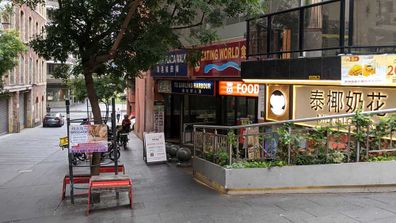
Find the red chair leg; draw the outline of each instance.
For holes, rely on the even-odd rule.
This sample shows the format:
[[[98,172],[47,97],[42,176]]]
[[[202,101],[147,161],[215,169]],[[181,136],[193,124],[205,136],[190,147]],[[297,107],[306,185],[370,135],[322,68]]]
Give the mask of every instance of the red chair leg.
[[[62,202],[65,198],[66,188],[66,176],[63,180],[62,193],[61,198]]]

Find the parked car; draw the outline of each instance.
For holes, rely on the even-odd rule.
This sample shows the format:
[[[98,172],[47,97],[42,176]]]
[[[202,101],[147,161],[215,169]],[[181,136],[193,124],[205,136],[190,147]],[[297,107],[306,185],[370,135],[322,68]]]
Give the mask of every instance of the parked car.
[[[52,127],[50,126],[60,127],[64,125],[64,118],[62,114],[60,113],[49,113],[45,115],[43,121],[43,127]]]

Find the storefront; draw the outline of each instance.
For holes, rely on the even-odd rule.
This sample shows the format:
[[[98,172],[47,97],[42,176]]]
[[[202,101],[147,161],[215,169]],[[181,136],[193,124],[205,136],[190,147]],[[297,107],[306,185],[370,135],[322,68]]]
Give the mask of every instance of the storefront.
[[[278,121],[292,119],[319,117],[349,113],[354,113],[358,111],[374,111],[393,108],[396,108],[396,90],[395,86],[396,75],[395,71],[396,63],[396,55],[357,55],[355,56],[342,56],[338,57],[338,66],[332,67],[322,62],[321,69],[327,72],[331,69],[336,72],[329,74],[330,79],[320,80],[324,73],[316,72],[317,80],[312,80],[312,73],[306,73],[306,80],[300,80],[260,79],[262,80],[244,79],[248,82],[258,82],[266,85],[265,100],[265,119],[268,121]],[[379,120],[380,116],[375,116],[372,120]],[[349,121],[347,120],[336,120],[343,122]],[[268,70],[269,76],[272,70]]]
[[[258,106],[259,84],[247,84],[241,81],[219,81],[218,88],[218,93],[222,102],[221,107],[221,114],[219,118],[222,125],[236,125],[241,124],[256,123],[258,118],[257,115]]]
[[[167,139],[173,139],[177,140],[180,139],[180,134],[188,128],[190,123],[217,124],[217,101],[218,99],[215,94],[216,82],[204,80],[200,81],[180,81],[158,80],[158,93],[163,94],[165,115],[165,134]]]

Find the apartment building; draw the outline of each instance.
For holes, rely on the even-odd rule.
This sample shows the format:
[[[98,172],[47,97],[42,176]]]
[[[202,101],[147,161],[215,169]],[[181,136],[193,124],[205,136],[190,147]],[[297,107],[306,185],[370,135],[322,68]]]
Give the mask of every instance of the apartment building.
[[[47,72],[46,61],[40,57],[29,46],[28,50],[19,56],[19,62],[16,67],[3,76],[4,88],[0,95],[0,134],[15,133],[19,132],[25,128],[29,128],[40,125],[45,114],[46,110],[46,84]],[[3,29],[12,29],[19,32],[21,40],[26,44],[36,35],[44,31],[44,27],[46,23],[46,9],[45,5],[38,5],[34,10],[24,5],[20,6],[14,6],[10,15],[5,18],[7,21],[2,20]]]

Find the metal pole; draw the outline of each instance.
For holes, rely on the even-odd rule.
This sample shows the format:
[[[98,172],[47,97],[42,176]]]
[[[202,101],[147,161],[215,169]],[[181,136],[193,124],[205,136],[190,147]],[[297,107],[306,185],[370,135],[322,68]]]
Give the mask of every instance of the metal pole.
[[[288,148],[288,165],[290,165],[291,161],[291,141],[289,141]],[[291,138],[291,127],[288,127],[289,138],[290,136]]]
[[[351,53],[351,49],[353,49],[349,47],[352,47],[354,43],[353,39],[354,33],[354,0],[349,0],[349,17],[348,39],[348,44],[349,50],[348,48],[348,53]]]
[[[356,155],[356,162],[359,162],[360,156],[360,142],[359,137],[356,137],[357,138],[357,142]],[[361,126],[357,125],[357,129],[356,134],[358,136],[360,133],[360,127]]]
[[[341,53],[345,53],[345,0],[341,0],[340,3],[340,24],[339,31],[340,33],[339,44],[341,52]]]
[[[87,119],[89,120],[90,119],[89,112],[89,100],[87,97],[86,101],[87,109],[86,107],[87,115]]]
[[[72,154],[70,148],[70,136],[69,132],[70,126],[70,102],[68,98],[66,101],[66,110],[67,126],[67,130],[68,148],[68,159],[69,169],[70,187],[70,191],[71,203],[74,204],[74,184],[73,173],[72,158]]]
[[[193,126],[193,143],[194,141],[193,148],[193,153],[194,159],[196,156],[196,142],[197,144],[196,139],[196,128],[197,127]]]
[[[115,98],[112,98],[112,111],[111,115],[112,129],[113,138],[112,139],[114,148],[113,149],[113,154],[115,165],[115,175],[118,175],[118,159],[117,154],[118,148],[116,142],[116,125],[115,108]]]

